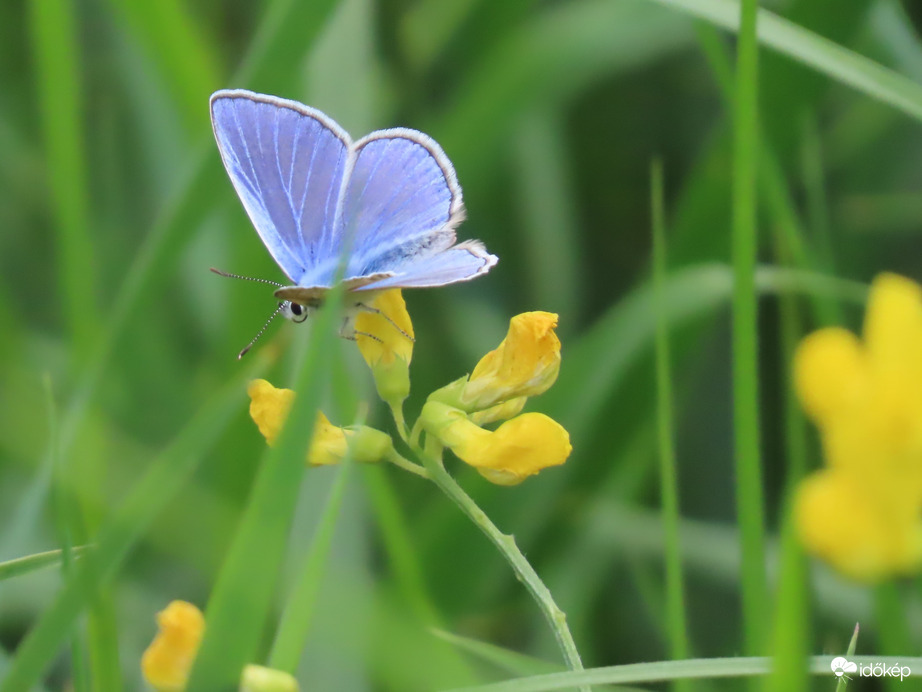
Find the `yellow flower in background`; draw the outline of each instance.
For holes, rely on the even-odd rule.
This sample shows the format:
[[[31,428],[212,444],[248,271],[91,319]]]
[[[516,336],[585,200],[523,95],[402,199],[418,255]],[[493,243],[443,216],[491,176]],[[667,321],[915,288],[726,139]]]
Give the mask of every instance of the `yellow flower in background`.
[[[838,328],[823,329],[806,337],[799,346],[794,363],[795,387],[805,410],[820,430],[827,468],[806,479],[798,489],[794,513],[804,545],[850,577],[869,582],[918,570],[922,564],[922,288],[910,280],[885,273],[872,282],[862,341],[848,331]]]
[[[205,629],[204,616],[195,605],[176,599],[157,615],[159,632],[142,656],[141,665],[143,677],[157,692],[183,692],[196,657]],[[298,692],[298,682],[288,673],[251,664],[245,667],[241,679],[240,692]]]
[[[330,465],[340,463],[351,450],[353,460],[362,463],[374,463],[386,459],[393,450],[393,441],[387,434],[367,426],[355,426],[347,429],[333,425],[322,412],[318,412],[315,421],[315,428],[307,455],[307,464],[314,466]],[[288,416],[295,394],[292,390],[277,388],[267,381],[259,379],[251,382],[247,391],[251,398],[250,415],[270,446],[274,444]]]
[[[487,480],[500,485],[515,485],[545,468],[563,464],[572,450],[567,431],[546,415],[538,413],[525,413],[505,422],[494,431],[486,430],[470,420],[465,412],[440,402],[430,401],[424,407],[421,417],[425,429],[463,461],[477,469]]]
[[[201,611],[194,605],[185,601],[175,600],[157,615],[158,633],[142,656],[141,665],[143,677],[157,692],[181,692],[184,688],[204,633],[205,621]]]
[[[558,315],[545,312],[529,312],[512,317],[507,335],[499,347],[483,357],[471,374],[460,393],[460,407],[470,411],[482,410],[511,399],[538,395],[549,389],[557,379],[561,361],[560,342],[554,331],[558,322]]]
[[[409,369],[414,343],[414,330],[401,292],[398,288],[381,292],[372,302],[370,306],[375,311],[367,310],[360,311],[355,319],[356,341],[362,356],[372,371],[379,397],[393,407],[408,397],[410,388]]]
[[[299,687],[296,679],[286,672],[253,664],[250,664],[244,667],[239,692],[298,692]]]
[[[250,382],[247,392],[251,400],[249,411],[251,417],[270,446],[274,444],[279,435],[290,410],[295,394],[293,390],[277,388],[267,381],[262,379],[257,379]]]

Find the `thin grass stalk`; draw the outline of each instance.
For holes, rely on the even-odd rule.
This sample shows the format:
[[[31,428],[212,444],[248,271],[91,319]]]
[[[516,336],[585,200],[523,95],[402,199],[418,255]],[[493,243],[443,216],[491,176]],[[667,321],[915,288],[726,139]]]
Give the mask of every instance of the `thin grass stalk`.
[[[758,44],[756,30],[757,0],[744,0],[741,4],[734,111],[732,258],[734,278],[732,313],[734,428],[737,513],[741,534],[743,625],[745,650],[753,655],[764,647],[768,607],[764,555],[765,537],[764,532],[759,416],[757,297],[755,285],[755,272],[757,249],[757,224],[756,201],[758,135],[757,103],[758,91]]]
[[[673,436],[673,391],[669,344],[669,328],[664,295],[664,289],[667,273],[667,260],[663,169],[661,161],[654,160],[651,172],[651,208],[653,243],[653,276],[656,322],[655,360],[656,364],[658,438],[660,469],[661,507],[665,547],[666,597],[666,626],[670,642],[670,652],[673,659],[686,659],[689,655],[679,529],[679,517],[678,476]],[[688,684],[677,683],[675,689],[683,692],[689,689]]]
[[[89,203],[84,129],[80,66],[82,62],[78,42],[78,29],[74,5],[70,0],[38,0],[27,3],[29,24],[36,67],[46,171],[49,183],[57,249],[58,295],[62,296],[64,311],[77,364],[83,362],[97,338],[100,324],[94,281],[96,272],[94,252],[90,238]]]

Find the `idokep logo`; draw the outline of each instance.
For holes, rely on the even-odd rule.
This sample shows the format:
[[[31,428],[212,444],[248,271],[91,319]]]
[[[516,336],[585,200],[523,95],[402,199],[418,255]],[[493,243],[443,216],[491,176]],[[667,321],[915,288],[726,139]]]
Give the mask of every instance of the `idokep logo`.
[[[844,674],[847,678],[847,673],[853,673],[857,672],[858,668],[857,664],[849,661],[843,657],[836,657],[831,662],[831,668],[836,677],[842,677]]]
[[[843,657],[836,657],[831,661],[830,666],[836,677],[845,677],[850,679],[848,673],[858,673],[860,677],[888,677],[899,678],[901,681],[911,675],[911,669],[907,666],[900,666],[899,664],[887,665],[882,662],[871,664],[867,664],[859,666],[857,663],[849,661]]]

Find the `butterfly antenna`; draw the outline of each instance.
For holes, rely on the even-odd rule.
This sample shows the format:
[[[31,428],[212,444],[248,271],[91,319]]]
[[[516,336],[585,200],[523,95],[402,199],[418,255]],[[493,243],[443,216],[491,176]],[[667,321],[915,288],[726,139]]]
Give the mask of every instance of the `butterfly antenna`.
[[[244,276],[226,272],[211,267],[209,271],[224,277],[244,280],[251,281],[273,285],[277,287],[283,287],[283,284],[271,280],[260,278]]]
[[[281,303],[270,316],[248,345],[240,351],[237,357],[238,360],[242,359],[245,354],[249,351],[265,331],[274,318],[275,318],[284,307],[284,303]]]

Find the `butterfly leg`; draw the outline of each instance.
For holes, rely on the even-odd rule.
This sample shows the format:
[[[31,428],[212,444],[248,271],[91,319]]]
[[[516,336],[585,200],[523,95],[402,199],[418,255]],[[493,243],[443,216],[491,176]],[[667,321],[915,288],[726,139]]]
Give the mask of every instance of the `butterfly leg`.
[[[383,343],[383,340],[377,336],[373,334],[366,332],[355,330],[351,336],[344,337],[353,341],[357,341],[357,337],[361,335],[362,336],[372,339],[380,343]]]
[[[346,315],[340,328],[340,335],[341,337],[351,341],[356,341],[359,335],[370,338],[378,342],[382,342],[382,339],[375,335],[367,332],[356,330],[354,326],[354,315]]]
[[[396,330],[410,341],[415,343],[415,339],[398,325],[391,317],[379,309],[363,303],[356,303],[355,307],[360,310],[380,315],[386,319]]]

